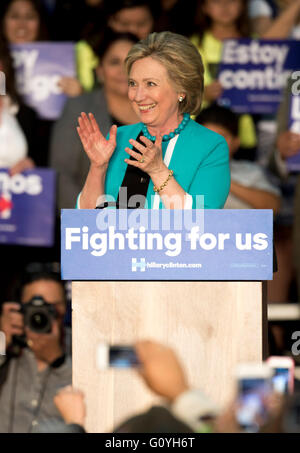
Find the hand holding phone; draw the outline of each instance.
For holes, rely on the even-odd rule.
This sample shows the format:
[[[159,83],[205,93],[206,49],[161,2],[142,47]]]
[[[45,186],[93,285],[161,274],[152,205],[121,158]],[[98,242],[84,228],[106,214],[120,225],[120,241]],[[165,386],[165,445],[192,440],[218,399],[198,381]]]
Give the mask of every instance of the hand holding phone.
[[[272,392],[271,377],[272,379],[272,369],[267,364],[261,363],[251,363],[247,364],[240,364],[237,368],[238,403],[237,406],[236,417],[239,424],[246,432],[257,432],[262,425],[266,422],[268,414],[267,400]]]
[[[169,347],[152,340],[143,340],[136,343],[134,347],[126,346],[110,346],[106,344],[102,344],[98,346],[97,355],[97,363],[100,370],[106,369],[108,366],[121,368],[128,367],[139,367],[140,374],[146,385],[155,393],[173,402],[178,396],[189,388],[183,368],[174,351]],[[212,406],[211,411],[215,412],[216,408]]]

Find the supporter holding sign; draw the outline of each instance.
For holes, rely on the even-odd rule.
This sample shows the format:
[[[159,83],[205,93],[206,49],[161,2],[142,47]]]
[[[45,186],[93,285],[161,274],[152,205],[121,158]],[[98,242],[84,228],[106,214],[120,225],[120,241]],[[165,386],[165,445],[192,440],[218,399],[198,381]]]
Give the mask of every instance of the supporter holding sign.
[[[6,78],[6,96],[0,96],[0,172],[1,176],[0,191],[0,202],[1,244],[0,248],[1,260],[0,272],[2,289],[0,299],[4,296],[6,289],[18,270],[21,270],[29,258],[41,259],[41,255],[46,259],[56,259],[55,252],[50,246],[53,241],[54,203],[54,171],[48,171],[49,179],[40,180],[41,174],[34,169],[35,165],[43,161],[45,152],[40,139],[36,112],[24,105],[16,90],[14,80],[14,71],[10,54],[5,40],[0,37],[0,68]],[[32,201],[42,193],[45,198],[42,204],[42,210],[35,211],[35,215],[31,217],[33,213],[23,200]],[[37,245],[43,245],[48,247],[39,249]],[[40,232],[36,237],[37,232],[36,228],[40,228]],[[28,245],[35,245],[35,248],[29,248]],[[28,244],[25,248],[19,244]],[[42,241],[40,234],[45,235]],[[13,247],[11,243],[19,245]]]
[[[224,40],[229,39],[250,38],[250,24],[248,16],[248,1],[242,0],[221,0],[217,2],[213,0],[204,0],[199,3],[198,12],[196,20],[196,32],[191,38],[192,42],[196,45],[202,55],[205,69],[204,76],[204,81],[205,85],[204,96],[205,106],[219,99],[223,91],[223,87],[217,77],[218,73],[218,69],[221,59]],[[253,149],[256,145],[256,134],[253,119],[249,116],[242,115],[239,121],[239,134],[241,142],[241,147],[248,149]]]
[[[279,91],[272,93],[273,101],[266,111],[266,100],[262,99],[263,92],[259,91],[260,99],[259,106],[255,109],[249,107],[249,102],[240,102],[245,86],[237,88],[235,94],[235,103],[229,98],[227,90],[231,87],[227,85],[234,82],[229,79],[228,73],[218,77],[220,65],[222,58],[223,42],[228,39],[233,40],[252,37],[267,39],[286,38],[290,35],[286,30],[290,30],[300,9],[300,4],[298,0],[289,9],[287,17],[285,12],[269,28],[261,28],[259,35],[252,36],[251,24],[248,15],[248,7],[252,12],[255,1],[223,0],[216,2],[212,0],[202,0],[199,4],[196,33],[192,36],[192,40],[198,47],[203,57],[205,68],[205,95],[204,99],[208,102],[214,102],[222,97],[225,105],[234,109],[239,113],[274,113],[278,107],[280,100]],[[240,119],[239,132],[242,148],[253,148],[256,144],[256,136],[254,124],[251,117],[243,114]],[[245,61],[246,55],[252,55],[245,46],[238,55],[244,57],[243,63],[249,64],[251,60]],[[253,77],[249,77],[245,72],[241,84],[253,83]],[[232,80],[242,75],[236,75],[238,66],[230,67]],[[256,49],[260,47],[256,42],[249,42],[249,46],[256,47],[255,55],[259,55]],[[281,54],[277,47],[274,51],[279,58]],[[260,61],[261,65],[269,62]],[[263,69],[259,66],[252,69]],[[263,80],[260,75],[259,82]],[[254,64],[258,63],[256,58]],[[239,108],[235,108],[237,103]],[[276,73],[273,79],[277,77]]]
[[[39,0],[5,0],[3,12],[2,26],[3,34],[10,44],[26,44],[36,42],[41,40],[44,41],[46,37],[46,32],[43,31],[43,22],[42,9]],[[81,93],[82,89],[77,79],[73,76],[69,77],[62,77],[59,82],[59,86],[64,94],[68,96],[75,96]]]
[[[14,60],[18,89],[19,93],[23,96],[27,104],[36,110],[40,118],[51,120],[57,119],[61,114],[66,98],[64,91],[64,86],[68,86],[67,90],[71,96],[79,94],[76,87],[77,80],[68,81],[75,77],[75,66],[74,45],[70,43],[32,43],[30,44],[21,44],[12,46],[12,53]],[[74,94],[72,86],[74,83]]]
[[[46,41],[47,37],[47,31],[44,25],[43,11],[39,0],[4,0],[1,4],[2,10],[0,28],[0,33],[5,40],[11,45],[22,45],[42,41]],[[47,166],[48,162],[48,155],[49,141],[53,120],[39,119],[37,126],[37,131],[36,138],[38,142],[39,149],[39,153],[34,160],[38,166]],[[67,96],[76,96],[82,92],[81,84],[73,77],[62,77],[59,82],[58,88]],[[35,59],[34,54],[25,59],[27,65],[32,64],[33,56]],[[42,103],[40,100],[35,103],[34,108]]]
[[[198,47],[202,57],[205,68],[204,79],[205,85],[204,96],[204,100],[208,102],[216,101],[222,93],[222,85],[217,80],[217,69],[221,59],[223,44],[224,39],[231,39],[246,38],[250,36],[250,25],[247,12],[247,1],[235,0],[234,1],[222,0],[218,2],[211,0],[203,0],[199,5],[197,19],[197,31],[192,37],[192,42]]]
[[[15,89],[14,82],[14,73],[8,48],[3,40],[0,40],[0,65],[6,77],[6,84],[7,94],[0,97],[0,242],[7,244],[15,243],[26,245],[52,245],[53,239],[54,203],[55,191],[53,170],[31,171],[35,166],[34,158],[39,151],[35,136],[36,132],[36,115],[31,109],[23,105]],[[39,196],[43,197],[41,205],[31,204]],[[46,212],[42,212],[46,206]]]
[[[46,34],[43,22],[42,9],[38,2],[26,0],[6,1],[3,17],[3,33],[5,37],[12,46],[12,53],[17,74],[18,90],[28,104],[34,108],[42,118],[51,119],[59,116],[65,98],[62,94],[71,96],[79,94],[81,90],[79,83],[75,80],[75,69],[73,45],[45,44],[32,44],[36,41],[45,40]]]
[[[220,103],[228,106],[240,113],[244,112],[268,114],[276,114],[281,98],[281,94],[282,90],[285,86],[292,69],[298,69],[300,63],[299,55],[300,43],[296,41],[228,40],[224,45],[221,64],[219,68],[219,73],[218,77],[223,89],[222,95],[219,99]]]

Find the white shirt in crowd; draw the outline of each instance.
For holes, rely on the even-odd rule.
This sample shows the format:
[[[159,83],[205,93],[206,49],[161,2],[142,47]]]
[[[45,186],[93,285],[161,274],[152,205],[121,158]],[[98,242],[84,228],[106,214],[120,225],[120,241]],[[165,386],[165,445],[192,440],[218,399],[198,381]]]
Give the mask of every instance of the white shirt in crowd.
[[[3,102],[3,109],[0,114],[0,168],[10,168],[26,157],[28,152],[28,146],[26,138],[16,118],[17,111],[18,111],[16,106],[10,104],[9,99],[6,97]]]

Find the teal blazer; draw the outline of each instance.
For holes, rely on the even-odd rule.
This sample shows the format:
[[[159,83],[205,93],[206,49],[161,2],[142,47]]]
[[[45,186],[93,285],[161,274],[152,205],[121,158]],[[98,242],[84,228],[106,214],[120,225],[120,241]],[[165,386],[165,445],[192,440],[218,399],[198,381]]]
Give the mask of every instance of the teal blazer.
[[[178,137],[169,166],[174,172],[175,179],[184,190],[193,197],[193,208],[201,208],[202,206],[196,205],[196,195],[204,195],[204,207],[210,209],[218,209],[223,207],[226,201],[230,188],[230,179],[229,152],[227,144],[224,138],[218,134],[200,125],[191,119]],[[129,139],[136,139],[141,131],[142,127],[142,122],[132,125],[119,127],[117,133],[117,146],[110,161],[106,176],[105,187],[105,193],[112,196],[116,202],[119,190],[123,180],[127,166],[124,159],[129,157],[125,150],[126,147],[132,147],[129,143]],[[150,180],[147,195],[147,207],[152,208],[154,193],[152,180]],[[167,145],[163,141],[163,157],[166,150]],[[164,207],[161,202],[160,208]]]

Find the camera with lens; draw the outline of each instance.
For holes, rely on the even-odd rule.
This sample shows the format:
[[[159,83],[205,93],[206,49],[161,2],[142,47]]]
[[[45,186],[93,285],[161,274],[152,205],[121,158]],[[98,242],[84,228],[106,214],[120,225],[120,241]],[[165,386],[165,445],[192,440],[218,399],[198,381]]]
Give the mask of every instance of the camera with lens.
[[[52,324],[57,315],[56,310],[54,305],[46,302],[43,297],[39,296],[35,296],[27,303],[23,304],[20,311],[24,317],[24,325],[34,332],[39,334],[44,333],[50,333],[52,330]]]

